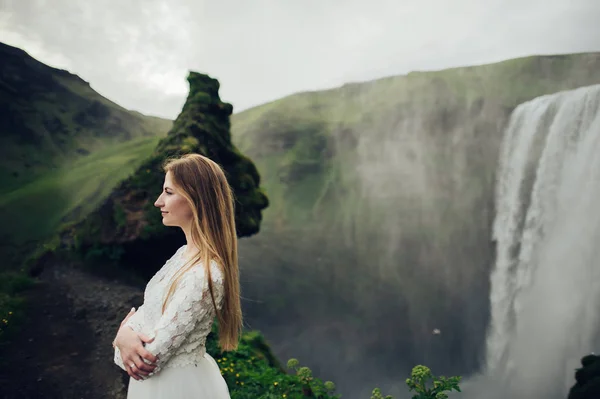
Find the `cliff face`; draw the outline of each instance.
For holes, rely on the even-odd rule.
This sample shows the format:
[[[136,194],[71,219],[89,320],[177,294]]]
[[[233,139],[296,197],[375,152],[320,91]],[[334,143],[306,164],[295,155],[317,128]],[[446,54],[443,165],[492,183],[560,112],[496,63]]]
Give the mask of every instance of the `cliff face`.
[[[243,289],[250,301],[260,300],[264,305],[248,303],[248,321],[265,333],[281,358],[292,355],[312,359],[309,363],[325,377],[338,381],[342,393],[369,396],[358,389],[388,381],[391,388],[397,375],[405,375],[413,364],[425,363],[439,373],[467,375],[481,366],[489,317],[489,270],[493,263],[495,247],[490,234],[495,213],[494,192],[500,145],[511,112],[518,104],[545,94],[600,83],[600,53],[522,58],[494,64],[432,72],[418,72],[319,92],[301,93],[234,115],[232,122],[233,141],[256,162],[272,205],[266,212],[261,234],[241,243],[241,255],[249,282]]]
[[[167,137],[161,140],[151,156],[143,162],[133,175],[122,182],[111,194],[98,210],[67,232],[66,238],[80,250],[89,255],[119,257],[124,264],[142,268],[145,273],[152,274],[158,265],[154,259],[163,259],[182,243],[183,237],[180,229],[170,229],[163,226],[159,212],[153,204],[163,188],[164,173],[161,168],[162,162],[167,158],[193,152],[208,156],[224,168],[235,195],[237,234],[241,237],[253,235],[259,231],[263,210],[268,204],[267,198],[260,188],[260,177],[254,164],[231,143],[229,117],[232,112],[232,105],[220,101],[218,81],[207,76],[192,72],[188,77],[190,91],[186,102]]]

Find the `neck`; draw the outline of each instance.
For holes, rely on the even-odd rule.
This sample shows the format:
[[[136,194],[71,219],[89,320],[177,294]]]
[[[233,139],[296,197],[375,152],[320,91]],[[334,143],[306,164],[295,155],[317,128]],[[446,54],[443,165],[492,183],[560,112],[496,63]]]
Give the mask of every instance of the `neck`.
[[[186,241],[186,247],[185,254],[189,256],[192,256],[196,254],[199,250],[195,244],[194,243],[192,238],[191,225],[187,225],[187,226],[182,227],[182,229],[185,235]]]

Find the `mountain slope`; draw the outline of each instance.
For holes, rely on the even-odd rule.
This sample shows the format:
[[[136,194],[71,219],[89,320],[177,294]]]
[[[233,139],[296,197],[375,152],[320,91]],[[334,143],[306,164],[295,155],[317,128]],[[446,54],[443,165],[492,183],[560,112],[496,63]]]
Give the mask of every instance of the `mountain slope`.
[[[247,313],[249,322],[268,336],[278,356],[300,355],[322,376],[336,380],[342,392],[365,396],[370,392],[359,389],[376,385],[394,387],[395,376],[407,373],[412,364],[424,363],[443,373],[468,374],[480,367],[489,317],[489,271],[494,255],[491,227],[495,211],[493,200],[499,147],[509,115],[517,105],[535,97],[600,82],[600,53],[551,56],[533,56],[494,64],[430,72],[419,72],[362,83],[354,83],[332,90],[296,94],[232,116],[233,141],[256,162],[271,204],[265,215],[261,234],[243,242],[240,251],[245,277],[244,291],[248,300]]]
[[[30,57],[25,51],[0,43],[0,219],[4,222],[0,227],[0,256],[5,260],[2,269],[17,267],[36,245],[38,241],[52,235],[60,224],[85,216],[107,196],[114,185],[134,171],[171,127],[172,121],[147,116],[127,110],[101,96],[79,77],[63,70],[52,68]]]
[[[4,193],[29,181],[38,174],[62,165],[66,160],[74,160],[110,145],[142,137],[164,136],[173,122],[168,120],[147,116],[125,109],[101,96],[79,77],[63,70],[52,68],[36,60],[20,49],[0,43],[0,193]]]

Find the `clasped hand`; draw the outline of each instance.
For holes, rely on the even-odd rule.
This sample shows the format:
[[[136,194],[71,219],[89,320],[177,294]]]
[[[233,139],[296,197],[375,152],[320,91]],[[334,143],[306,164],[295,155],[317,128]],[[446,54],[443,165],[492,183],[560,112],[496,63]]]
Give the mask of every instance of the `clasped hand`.
[[[136,312],[133,308],[123,321],[122,321],[114,342],[119,349],[123,363],[129,376],[137,380],[141,380],[155,369],[158,358],[144,348],[144,344],[152,342],[155,338],[150,338],[143,334],[137,332],[125,325],[128,319]],[[150,362],[149,364],[144,361],[144,359]]]

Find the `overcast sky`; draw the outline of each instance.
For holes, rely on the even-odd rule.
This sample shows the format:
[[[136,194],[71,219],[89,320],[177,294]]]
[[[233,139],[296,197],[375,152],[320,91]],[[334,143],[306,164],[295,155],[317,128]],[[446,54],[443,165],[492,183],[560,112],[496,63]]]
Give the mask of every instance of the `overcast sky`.
[[[235,112],[297,92],[335,87],[349,81],[361,81],[418,70],[427,70],[492,62],[525,55],[595,51],[600,51],[600,0],[240,0],[0,0],[0,41],[21,48],[44,63],[71,71],[91,83],[92,87],[103,95],[127,108],[175,119],[184,103],[188,88],[185,78],[189,70],[207,73],[221,82],[220,98],[233,104]]]

